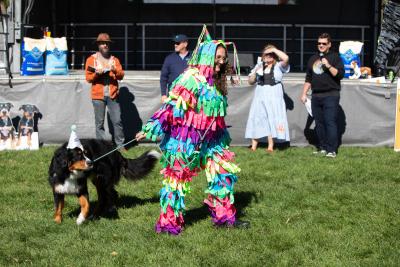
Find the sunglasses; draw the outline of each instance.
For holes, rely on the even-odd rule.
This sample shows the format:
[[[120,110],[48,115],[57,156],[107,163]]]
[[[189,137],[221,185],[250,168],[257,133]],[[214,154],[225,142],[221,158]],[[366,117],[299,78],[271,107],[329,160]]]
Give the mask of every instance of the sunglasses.
[[[174,45],[179,45],[183,42],[175,42]]]
[[[323,42],[319,42],[316,44],[324,46],[328,45],[328,43]]]

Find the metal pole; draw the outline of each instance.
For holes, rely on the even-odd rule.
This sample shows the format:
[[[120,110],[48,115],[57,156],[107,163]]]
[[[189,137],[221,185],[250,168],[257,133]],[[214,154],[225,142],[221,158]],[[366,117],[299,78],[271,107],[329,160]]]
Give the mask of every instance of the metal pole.
[[[129,69],[128,68],[128,26],[126,23],[124,26],[124,54],[125,60],[124,60],[125,62],[124,67],[125,65],[125,70]]]
[[[56,0],[52,0],[51,12],[52,24],[51,31],[52,31],[51,35],[55,37],[57,36],[56,27],[57,23],[56,14],[57,14],[56,9]]]
[[[381,0],[375,0],[374,3],[374,16],[373,35],[373,39],[371,49],[372,47],[372,54],[371,52],[372,58],[371,63],[373,64],[376,54],[377,45],[379,32],[379,28],[380,8]]]
[[[286,48],[287,46],[286,47],[287,43],[286,45],[287,39],[287,31],[286,26],[283,26],[283,50],[286,54]]]
[[[12,72],[18,72],[20,69],[20,64],[21,56],[20,52],[21,48],[21,18],[21,0],[16,0],[14,3],[14,27],[15,41],[13,45],[12,54]]]
[[[364,45],[364,49],[362,50],[361,65],[362,66],[364,66],[364,60],[365,52],[364,54],[365,46],[365,29],[363,28],[361,28],[361,41]]]
[[[145,70],[145,26],[143,23],[142,28],[142,69]]]
[[[213,38],[217,39],[216,32],[216,0],[213,0]]]
[[[300,43],[301,41],[300,48],[300,70],[303,71],[304,53],[304,26],[301,26],[301,36]]]

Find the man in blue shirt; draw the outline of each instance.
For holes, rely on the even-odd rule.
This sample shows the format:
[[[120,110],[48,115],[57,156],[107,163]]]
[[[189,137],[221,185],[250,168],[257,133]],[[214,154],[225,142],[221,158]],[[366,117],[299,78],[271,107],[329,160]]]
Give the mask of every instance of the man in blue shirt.
[[[168,94],[169,87],[172,83],[187,67],[187,62],[190,58],[190,53],[187,48],[188,44],[188,37],[183,34],[179,34],[174,36],[172,40],[174,43],[175,52],[171,53],[165,59],[162,68],[160,77],[161,99],[161,103],[167,98]]]

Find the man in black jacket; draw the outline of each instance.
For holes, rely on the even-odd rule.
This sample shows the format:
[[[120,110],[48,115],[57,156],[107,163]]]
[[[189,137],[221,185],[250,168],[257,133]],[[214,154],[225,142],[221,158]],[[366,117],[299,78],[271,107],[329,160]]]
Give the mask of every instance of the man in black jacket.
[[[172,83],[187,67],[187,63],[190,58],[191,54],[188,50],[188,37],[183,34],[179,34],[174,36],[172,40],[174,43],[174,52],[170,54],[165,58],[162,68],[160,77],[161,99],[162,103],[168,96],[168,88]]]
[[[338,146],[337,120],[339,107],[340,93],[341,86],[340,81],[344,75],[344,65],[338,54],[330,51],[331,45],[331,39],[329,34],[323,32],[318,39],[318,53],[312,56],[309,60],[307,66],[306,77],[301,97],[301,101],[305,103],[307,99],[307,93],[310,88],[312,91],[312,98],[311,103],[312,111],[316,126],[315,128],[318,139],[318,150],[315,154],[321,154],[335,159]]]

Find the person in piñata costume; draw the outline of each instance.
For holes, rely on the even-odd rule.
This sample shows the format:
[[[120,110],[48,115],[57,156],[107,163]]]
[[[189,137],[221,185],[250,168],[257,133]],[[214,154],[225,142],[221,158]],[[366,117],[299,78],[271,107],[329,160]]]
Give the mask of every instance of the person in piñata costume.
[[[240,171],[239,167],[233,163],[234,154],[228,150],[231,141],[224,118],[227,110],[227,86],[226,75],[231,69],[227,63],[227,45],[234,45],[234,70],[239,74],[239,67],[235,45],[221,40],[212,40],[205,26],[204,26],[196,47],[188,64],[188,68],[171,84],[169,96],[161,107],[142,128],[136,137],[138,141],[145,138],[155,141],[157,137],[163,136],[160,146],[163,153],[161,161],[163,168],[161,172],[164,176],[163,187],[160,191],[160,197],[161,213],[155,228],[157,233],[164,232],[177,235],[182,231],[184,224],[183,214],[185,209],[184,199],[190,191],[190,181],[201,169],[205,169],[208,185],[206,192],[208,196],[203,202],[208,205],[214,225],[229,227],[247,227],[250,223],[237,221],[235,217],[236,211],[234,204],[234,186],[238,179],[236,174]]]

